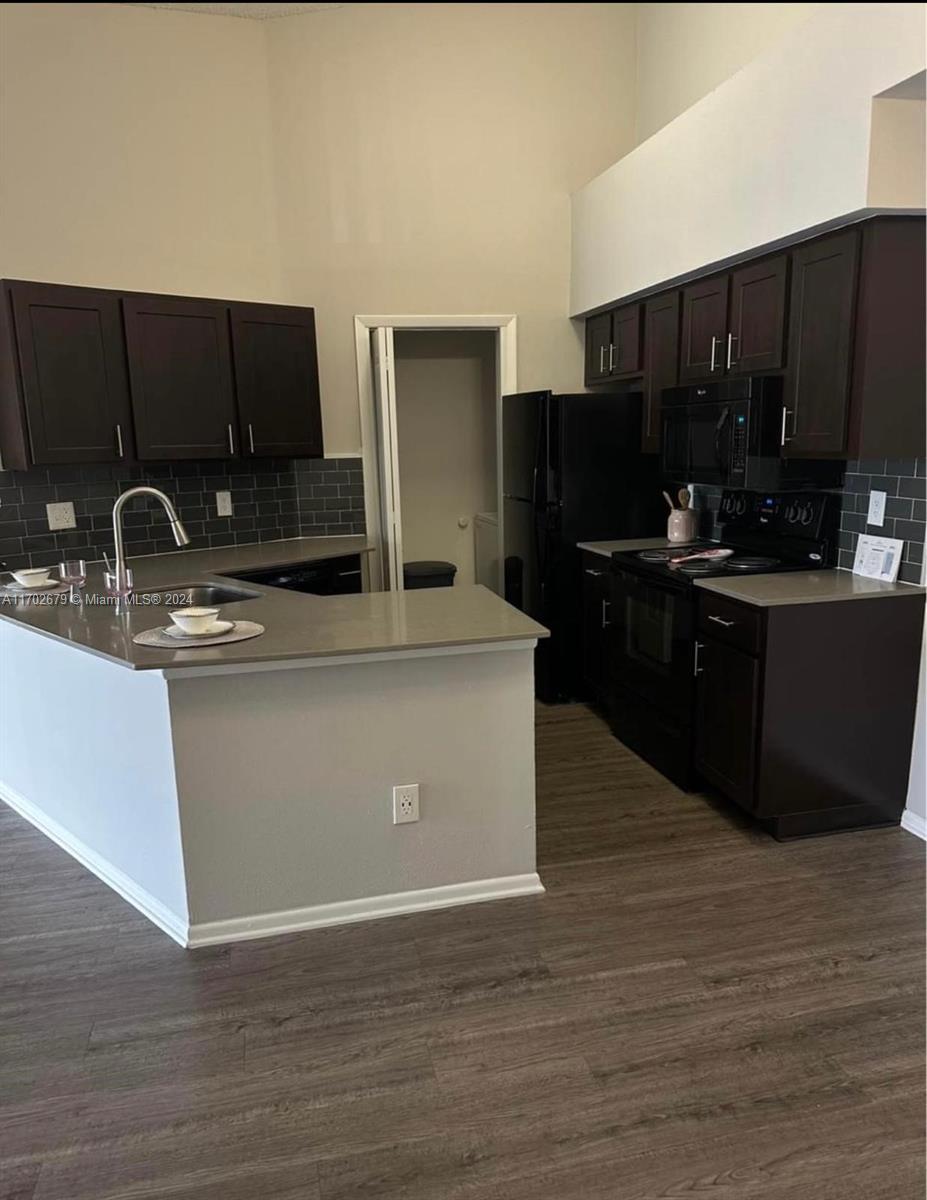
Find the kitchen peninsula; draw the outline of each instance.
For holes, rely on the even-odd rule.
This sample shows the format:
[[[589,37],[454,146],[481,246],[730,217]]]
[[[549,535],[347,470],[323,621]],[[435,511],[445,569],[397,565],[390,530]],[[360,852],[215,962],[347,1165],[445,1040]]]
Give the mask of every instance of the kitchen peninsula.
[[[234,580],[236,572],[368,550],[363,538],[306,538],[224,550],[190,551],[133,560],[136,595],[195,583],[238,589],[221,614],[261,622],[267,631],[257,639],[219,646],[165,650],[136,645],[134,635],[167,622],[165,608],[136,602],[123,617],[100,600],[101,572],[92,570],[83,606],[23,601],[0,603],[0,796],[180,943],[191,947],[543,890],[535,870],[533,647],[547,631],[481,586],[330,596],[306,595]],[[393,824],[392,787],[412,783],[421,787],[421,819],[415,824]]]

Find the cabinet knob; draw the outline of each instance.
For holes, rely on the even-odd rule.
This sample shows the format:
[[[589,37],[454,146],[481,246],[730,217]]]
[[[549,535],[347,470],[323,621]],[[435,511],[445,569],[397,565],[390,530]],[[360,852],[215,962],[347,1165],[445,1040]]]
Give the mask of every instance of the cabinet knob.
[[[609,348],[609,371],[612,371],[614,368],[614,345],[610,343]]]
[[[780,445],[785,446],[790,439],[786,434],[787,421],[791,411],[785,406],[783,406],[782,414],[781,435]]]
[[[233,431],[231,423],[230,422],[227,426],[228,443],[230,454],[234,455],[235,451]]]
[[[255,451],[252,425],[249,421],[248,426],[248,432],[250,453],[254,455]]]
[[[118,457],[121,459],[125,457],[124,452],[124,447],[121,428],[121,426],[118,422],[115,426],[115,432]]]
[[[726,620],[714,614],[709,614],[708,619],[709,620],[722,626],[727,628],[732,627],[737,623],[731,620]]]
[[[728,333],[727,340],[726,369],[730,371],[734,363],[732,355],[733,347],[733,343],[738,340],[732,333]]]
[[[710,372],[713,373],[716,369],[716,352],[717,344],[719,340],[716,336],[712,336],[711,343]]]
[[[604,361],[605,349],[604,345],[600,345],[600,360],[599,373],[604,375],[605,371]]]

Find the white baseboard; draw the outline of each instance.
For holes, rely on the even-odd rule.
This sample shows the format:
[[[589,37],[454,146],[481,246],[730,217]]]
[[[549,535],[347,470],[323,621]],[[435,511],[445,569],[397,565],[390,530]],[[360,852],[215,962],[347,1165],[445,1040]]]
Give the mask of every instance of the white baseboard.
[[[333,903],[233,919],[190,925],[188,943],[191,948],[272,936],[327,926],[371,920],[402,914],[541,893],[545,890],[537,874],[533,873],[481,880]]]
[[[110,862],[102,857],[53,819],[48,816],[9,785],[0,782],[0,799],[77,861],[183,947],[188,945],[188,925],[186,920],[177,915]]]
[[[901,827],[923,840],[927,841],[927,820],[923,817],[906,808],[901,819]]]
[[[0,782],[0,799],[70,855],[183,947],[191,948],[272,936],[327,926],[377,919],[395,915],[541,893],[545,890],[536,873],[474,881],[198,924],[189,924],[122,872],[9,786]]]

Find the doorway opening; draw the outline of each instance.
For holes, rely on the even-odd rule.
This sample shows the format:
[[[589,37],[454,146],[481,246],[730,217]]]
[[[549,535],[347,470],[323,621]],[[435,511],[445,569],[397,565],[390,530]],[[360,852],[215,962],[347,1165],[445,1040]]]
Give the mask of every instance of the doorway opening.
[[[403,590],[403,564],[424,561],[454,564],[457,584],[482,583],[501,593],[502,588],[499,438],[502,394],[515,390],[515,317],[357,317],[355,323],[368,533],[375,547],[368,568],[371,589]]]

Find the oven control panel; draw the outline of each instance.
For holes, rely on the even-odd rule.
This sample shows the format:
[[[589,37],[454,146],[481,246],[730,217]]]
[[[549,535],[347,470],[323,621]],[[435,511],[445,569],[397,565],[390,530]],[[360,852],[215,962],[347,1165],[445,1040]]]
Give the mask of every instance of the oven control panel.
[[[729,531],[763,531],[780,536],[816,539],[827,536],[826,526],[833,515],[838,497],[825,492],[798,492],[776,493],[752,492],[732,489],[723,491],[719,506],[718,519]]]

